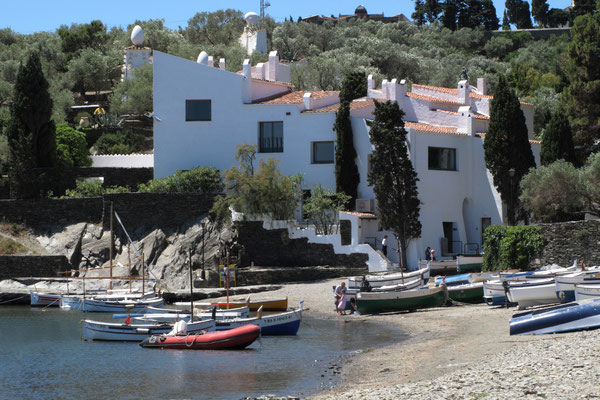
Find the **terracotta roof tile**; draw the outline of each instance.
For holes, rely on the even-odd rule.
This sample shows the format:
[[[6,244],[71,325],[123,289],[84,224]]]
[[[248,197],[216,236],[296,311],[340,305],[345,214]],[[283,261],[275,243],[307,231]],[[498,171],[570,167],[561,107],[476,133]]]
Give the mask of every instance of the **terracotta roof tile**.
[[[303,101],[303,97],[305,93],[312,93],[312,99],[318,99],[332,95],[338,94],[338,91],[310,91],[312,92],[304,91],[291,91],[289,92],[285,92],[272,96],[267,97],[262,99],[258,99],[253,101],[254,104],[301,104]]]
[[[372,218],[370,219],[377,218],[376,214],[370,213],[354,212],[348,211],[343,211],[343,213],[357,216],[363,218]]]
[[[464,105],[458,101],[454,101],[437,97],[430,96],[419,94],[412,92],[408,92],[406,96],[410,97],[431,102],[447,104],[454,105]]]
[[[445,93],[453,94],[458,95],[458,89],[452,88],[439,87],[433,86],[416,84],[412,84],[412,87],[417,87],[425,89],[437,91]],[[484,95],[474,92],[470,91],[470,97],[477,98],[488,98],[490,99],[494,97],[489,95]]]
[[[528,141],[533,144],[540,144],[541,142],[542,141],[531,139]],[[484,132],[477,132],[477,133],[481,138],[485,139],[486,133]]]
[[[464,133],[458,132],[456,127],[451,127],[437,126],[421,123],[409,122],[405,122],[405,127],[407,128],[414,129],[420,131],[438,133],[448,134],[461,135],[467,135]]]

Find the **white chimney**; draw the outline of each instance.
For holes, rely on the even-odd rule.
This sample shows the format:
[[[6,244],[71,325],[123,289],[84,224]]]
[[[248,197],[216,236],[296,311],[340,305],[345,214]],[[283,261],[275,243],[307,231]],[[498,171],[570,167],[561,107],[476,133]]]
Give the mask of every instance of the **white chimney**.
[[[277,69],[279,62],[279,57],[277,53],[277,51],[271,51],[269,54],[269,62],[267,75],[267,79],[271,81],[277,81]]]
[[[304,93],[303,98],[303,102],[305,110],[311,110],[312,108],[312,93],[310,92],[306,92],[308,93]]]
[[[223,70],[227,69],[226,68],[226,65],[225,58],[220,58],[219,64],[219,68]]]
[[[210,67],[214,67],[214,60],[213,56],[209,56],[208,59],[207,65]]]
[[[462,104],[466,105],[470,105],[470,90],[468,80],[462,80],[458,82],[458,101]]]
[[[477,92],[482,95],[487,95],[487,81],[485,77],[483,77],[477,79]]]

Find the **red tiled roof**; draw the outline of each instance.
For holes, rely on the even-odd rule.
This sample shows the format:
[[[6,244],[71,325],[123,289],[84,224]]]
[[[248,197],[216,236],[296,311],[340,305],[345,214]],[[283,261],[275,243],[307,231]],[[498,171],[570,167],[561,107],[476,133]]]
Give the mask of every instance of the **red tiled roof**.
[[[357,216],[363,218],[377,218],[377,216],[375,214],[371,213],[353,212],[349,211],[343,211],[343,213],[344,213]]]
[[[540,144],[541,142],[542,141],[531,139],[528,141],[533,144]],[[484,132],[479,132],[477,133],[481,138],[485,139],[486,133]]]
[[[453,94],[458,95],[458,89],[432,86],[416,84],[412,84],[412,87],[419,87],[425,89],[437,91],[445,93]],[[488,98],[490,99],[494,97],[489,95],[484,95],[474,92],[470,91],[470,97],[477,98]]]
[[[422,123],[410,122],[405,122],[405,127],[407,128],[414,129],[420,131],[438,133],[448,134],[463,135],[467,134],[459,132],[458,133],[457,128],[451,127],[436,126]]]
[[[448,104],[453,105],[463,105],[460,102],[441,98],[419,94],[412,92],[408,92],[406,96],[410,97],[431,102]]]
[[[252,102],[254,103],[267,104],[301,104],[303,101],[303,97],[305,93],[312,93],[312,99],[318,99],[332,95],[338,94],[340,91],[291,91],[261,99],[258,99]]]
[[[288,82],[277,81],[258,79],[260,78],[251,78],[252,80],[253,81],[271,84],[275,84],[285,86],[291,89],[292,84]]]
[[[320,113],[337,112],[339,108],[340,104],[336,103],[331,105],[319,108],[303,111],[309,113]],[[374,105],[374,101],[369,99],[370,100],[354,100],[350,105],[350,110],[358,109]]]

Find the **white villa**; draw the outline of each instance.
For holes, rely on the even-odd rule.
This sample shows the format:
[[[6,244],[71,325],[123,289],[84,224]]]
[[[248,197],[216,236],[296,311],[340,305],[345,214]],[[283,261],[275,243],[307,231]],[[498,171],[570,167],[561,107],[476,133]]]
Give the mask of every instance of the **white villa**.
[[[256,143],[259,157],[280,159],[280,169],[285,174],[303,173],[305,190],[316,184],[335,190],[334,163],[335,133],[332,129],[339,104],[338,91],[293,91],[289,82],[290,66],[280,62],[276,52],[270,52],[268,62],[252,66],[247,59],[240,73],[226,72],[224,59],[217,65],[204,53],[196,62],[154,51],[154,178],[172,175],[177,170],[186,170],[203,164],[224,170],[238,164],[234,158],[237,144]],[[373,119],[374,101],[395,100],[404,111],[410,155],[419,179],[418,186],[421,208],[422,238],[411,242],[408,257],[411,269],[416,267],[427,246],[435,249],[439,259],[481,248],[483,231],[489,224],[502,224],[504,216],[504,208],[484,162],[483,142],[489,122],[491,96],[486,95],[486,79],[478,79],[476,88],[465,80],[458,82],[457,88],[443,88],[412,84],[411,91],[404,80],[384,80],[378,90],[371,75],[368,80],[368,96],[351,102],[351,117],[355,145],[358,155],[356,160],[361,179],[358,189],[357,212],[341,214],[341,218],[352,222],[352,245],[369,242],[379,247],[384,234],[392,236],[390,232],[380,231],[374,214],[376,210],[373,191],[366,181],[372,147],[369,141],[368,120]],[[533,105],[522,103],[521,107],[527,120],[531,145],[537,163],[539,159],[539,143],[533,140]],[[387,257],[397,263],[396,245],[392,240]]]

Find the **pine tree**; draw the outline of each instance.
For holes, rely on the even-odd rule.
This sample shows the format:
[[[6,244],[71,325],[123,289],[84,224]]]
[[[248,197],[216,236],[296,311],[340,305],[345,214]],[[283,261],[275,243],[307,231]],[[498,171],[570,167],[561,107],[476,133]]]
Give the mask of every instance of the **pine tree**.
[[[431,23],[435,22],[438,18],[442,8],[441,7],[438,0],[425,0],[424,8],[424,12],[426,20],[430,23]]]
[[[349,209],[354,209],[354,204],[357,197],[357,189],[360,181],[360,177],[355,160],[357,155],[353,141],[353,134],[350,119],[350,102],[341,102],[337,112],[334,127],[336,134],[335,165],[336,191],[344,193],[351,197],[346,206]]]
[[[36,195],[37,189],[32,178],[32,168],[51,167],[56,166],[56,150],[55,127],[54,123],[51,119],[52,109],[52,101],[48,89],[49,85],[43,74],[40,59],[38,53],[32,53],[25,65],[21,65],[18,71],[14,89],[13,102],[11,106],[10,119],[7,132],[11,158],[11,171],[9,172],[11,185],[11,196],[18,197],[27,197]]]
[[[425,24],[426,20],[425,15],[425,7],[422,0],[415,0],[415,10],[411,16],[414,22],[419,26]]]
[[[548,27],[548,17],[549,5],[547,4],[547,0],[533,0],[531,5],[532,9],[532,15],[538,26],[543,27]]]
[[[590,13],[594,13],[597,9],[598,5],[596,4],[596,0],[574,0],[574,6],[571,11],[571,17],[573,20],[577,17],[581,15],[589,14]]]
[[[540,160],[542,165],[548,165],[555,161],[562,159],[573,164],[576,164],[576,158],[571,129],[566,112],[560,108],[553,114],[544,131],[541,147]]]
[[[417,185],[418,179],[409,157],[403,119],[404,112],[398,106],[397,102],[388,101],[384,103],[376,102],[373,121],[370,130],[370,141],[374,148],[371,158],[371,168],[367,177],[368,183],[372,185],[376,197],[380,223],[383,229],[393,231],[398,239],[401,255],[401,267],[407,267],[407,249],[410,240],[420,237],[422,228],[419,220],[420,204],[418,197]]]
[[[567,74],[571,84],[566,88],[567,96],[567,106],[574,138],[575,144],[589,146],[600,138],[600,65],[598,61],[600,57],[600,13],[583,15],[576,18],[571,30],[572,41],[569,48],[569,62],[567,68]]]
[[[513,225],[518,220],[528,220],[519,204],[520,188],[519,184],[522,178],[535,164],[534,158],[528,138],[528,132],[524,115],[520,107],[520,103],[515,93],[507,85],[505,78],[501,76],[498,82],[490,110],[490,120],[489,127],[484,139],[484,150],[486,166],[493,176],[494,183],[502,199],[508,206],[508,216],[509,224]],[[509,173],[512,168],[513,176]]]
[[[443,9],[442,22],[443,26],[453,31],[457,30],[457,19],[458,11],[457,0],[446,0],[444,4]]]

